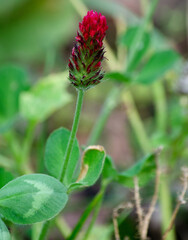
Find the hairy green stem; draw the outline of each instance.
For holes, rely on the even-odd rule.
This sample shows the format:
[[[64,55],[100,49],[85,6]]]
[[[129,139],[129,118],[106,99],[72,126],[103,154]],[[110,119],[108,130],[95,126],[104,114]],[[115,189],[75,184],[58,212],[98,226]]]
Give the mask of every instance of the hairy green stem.
[[[66,174],[68,164],[72,150],[76,135],[78,127],[80,117],[82,106],[84,94],[84,92],[83,90],[79,90],[78,93],[77,101],[74,118],[72,126],[71,134],[69,138],[69,140],[66,151],[64,159],[64,164],[63,164],[59,178],[59,180],[63,182]],[[46,221],[43,225],[39,236],[38,240],[44,240],[48,232],[49,224],[50,226],[50,221]]]
[[[59,179],[60,179],[61,182],[63,182],[65,177],[66,172],[68,164],[72,150],[76,135],[78,127],[80,116],[81,111],[82,107],[83,99],[84,95],[84,91],[83,90],[79,90],[78,92],[78,96],[77,101],[75,113],[72,128],[71,133],[67,147],[64,159],[64,163],[61,170]]]
[[[105,192],[105,190],[107,186],[107,184],[103,184],[99,192],[98,193],[93,199],[87,207],[83,213],[81,217],[76,225],[73,230],[71,234],[68,238],[67,240],[72,240],[76,239],[76,238],[80,231],[90,214],[97,205],[102,199]]]

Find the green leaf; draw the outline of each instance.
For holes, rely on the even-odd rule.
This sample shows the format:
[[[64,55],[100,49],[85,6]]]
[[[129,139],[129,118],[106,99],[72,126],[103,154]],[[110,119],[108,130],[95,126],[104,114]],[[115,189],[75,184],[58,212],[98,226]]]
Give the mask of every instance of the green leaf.
[[[115,179],[117,178],[118,174],[118,173],[115,167],[114,163],[112,159],[108,154],[105,159],[104,167],[103,170],[102,174],[104,179],[116,180]]]
[[[120,43],[125,46],[129,49],[133,46],[132,45],[133,40],[135,37],[139,28],[140,28],[140,25],[136,26],[133,26],[129,27],[126,31],[120,38]],[[143,37],[145,41],[142,41],[144,42],[139,44],[143,45],[141,47],[145,46],[144,45],[143,43],[148,42],[148,40],[150,37],[148,33],[146,31],[143,35]]]
[[[22,92],[20,101],[21,105],[21,112],[24,117],[30,120],[41,121],[45,120],[48,117],[55,111],[69,102],[70,102],[71,98],[70,94],[67,91],[68,81],[66,75],[66,73],[59,73],[61,74],[56,74],[50,75],[46,77],[40,81],[28,92],[23,93]]]
[[[5,119],[5,121],[15,116],[17,113],[19,109],[19,99],[20,93],[28,88],[27,75],[25,71],[21,68],[16,66],[10,65],[5,65],[0,67],[0,117]]]
[[[0,190],[0,212],[4,217],[13,222],[19,224],[30,224],[47,220],[55,216],[64,208],[68,198],[67,194],[67,190],[62,183],[61,183],[56,179],[50,176],[42,174],[31,174],[22,176],[10,182],[1,189]]]
[[[0,217],[0,239],[3,240],[11,240],[11,237],[9,232],[5,224]]]
[[[1,188],[6,184],[12,180],[14,179],[13,175],[9,172],[4,169],[5,168],[0,167],[0,188]],[[0,155],[0,159],[1,161],[1,157]]]
[[[144,32],[142,39],[141,39],[138,51],[136,53],[135,57],[132,62],[131,65],[130,67],[129,65],[129,71],[133,70],[138,64],[148,49],[150,45],[150,34],[146,32]],[[140,26],[130,26],[132,27],[128,28],[124,35],[122,35],[120,39],[120,43],[127,47],[128,51],[132,46],[133,41],[137,34],[138,29],[139,31]]]
[[[70,135],[70,131],[64,128],[59,128],[52,133],[48,139],[47,142],[45,150],[45,164],[48,171],[51,175],[57,178],[59,178],[65,154],[69,139]],[[80,154],[78,140],[77,142],[77,138],[74,143],[72,151],[69,162],[67,168],[66,175],[64,180],[64,184],[67,186],[72,183],[72,179],[79,159]]]
[[[84,187],[91,186],[97,181],[99,177],[102,172],[104,164],[106,154],[104,148],[101,146],[88,146],[90,147],[86,148],[83,154],[82,159],[82,164],[80,174],[76,182],[70,185],[69,190],[77,189],[81,187]]]
[[[117,81],[127,83],[131,82],[130,81],[130,77],[126,76],[127,75],[120,73],[122,72],[109,72],[105,74],[105,79],[108,79]]]
[[[155,153],[152,153],[143,158],[130,168],[118,174],[117,181],[127,187],[133,187],[134,185],[134,177],[138,177],[139,179],[139,184],[142,185],[146,184],[155,174],[156,165],[155,158]]]
[[[135,81],[138,83],[146,84],[150,84],[156,80],[162,77],[166,72],[174,67],[174,66],[180,59],[179,55],[174,51],[172,50],[164,50],[166,51],[162,51],[154,53],[139,73]]]

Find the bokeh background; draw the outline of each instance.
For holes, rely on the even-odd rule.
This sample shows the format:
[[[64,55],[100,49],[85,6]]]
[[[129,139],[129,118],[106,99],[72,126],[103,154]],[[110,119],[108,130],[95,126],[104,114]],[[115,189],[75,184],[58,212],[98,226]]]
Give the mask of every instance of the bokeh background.
[[[150,1],[146,0],[81,0],[0,0],[0,68],[8,65],[12,65],[22,68],[28,79],[28,85],[33,85],[40,79],[49,74],[67,71],[68,60],[74,41],[79,22],[86,8],[102,12],[107,18],[109,28],[106,38],[115,55],[122,57],[122,62],[126,60],[126,49],[118,42],[121,36],[129,26],[138,25],[144,13],[144,9]],[[156,46],[167,45],[179,53],[183,63],[174,72],[172,71],[164,76],[164,86],[170,111],[176,116],[180,108],[186,109],[187,105],[186,90],[183,95],[178,88],[182,73],[186,80],[181,88],[186,89],[188,78],[186,68],[186,60],[188,53],[188,0],[160,0],[153,17],[153,25],[158,34],[154,40]],[[108,154],[112,156],[118,169],[124,169],[133,164],[138,158],[142,156],[142,152],[136,140],[127,117],[126,106],[120,102],[111,114],[108,120],[98,143],[104,146]],[[43,153],[46,139],[53,130],[61,126],[71,129],[76,97],[76,91],[69,85],[68,89],[71,99],[67,104],[56,111],[47,119],[37,127],[32,148],[32,163],[35,168],[40,163],[38,171],[43,171]],[[86,92],[79,129],[77,137],[81,145],[85,145],[92,128],[98,116],[109,91],[114,87],[114,82],[109,80]],[[100,237],[104,240],[109,239],[107,225],[112,223],[112,210],[120,203],[132,198],[132,193],[117,184],[112,184],[108,190],[97,222],[98,224],[93,239]],[[155,115],[155,110],[152,101],[151,86],[136,85],[132,90],[138,110],[149,133],[151,133]],[[93,187],[74,194],[65,210],[64,215],[71,227],[76,223],[78,218],[86,205],[98,191],[99,183]],[[188,205],[182,207],[176,222],[177,239],[188,240]],[[133,212],[128,219],[123,222],[120,229],[122,236],[130,235],[132,239],[136,239],[135,230],[135,213]],[[158,207],[152,219],[150,230],[150,237],[154,240],[160,239],[160,215]],[[186,136],[181,143],[177,141],[177,145],[181,145],[181,156],[175,155],[177,166],[186,165],[188,153],[186,149],[188,142]],[[181,185],[178,179],[180,171],[169,169],[172,176],[171,186],[172,198],[175,203],[177,193]],[[19,138],[23,137],[25,133],[26,122],[22,120],[13,124]],[[152,184],[146,189],[142,189],[143,198],[146,206],[152,191]],[[25,239],[29,239],[29,227],[19,227],[18,234],[23,235]],[[6,93],[6,82],[2,76],[0,80],[3,84],[0,90],[0,100]],[[7,155],[7,146],[0,135],[0,152]],[[55,228],[49,239],[61,239],[60,235]],[[0,102],[1,114],[0,123],[4,127],[3,107]],[[15,112],[11,110],[7,115],[13,116]],[[188,126],[182,124],[183,128],[186,133]],[[107,71],[109,70],[107,64],[103,64]],[[107,51],[107,61],[111,61]],[[11,103],[11,95],[7,103]],[[169,128],[168,135],[172,134]],[[186,117],[182,122],[186,122]],[[154,133],[149,135],[153,137]]]

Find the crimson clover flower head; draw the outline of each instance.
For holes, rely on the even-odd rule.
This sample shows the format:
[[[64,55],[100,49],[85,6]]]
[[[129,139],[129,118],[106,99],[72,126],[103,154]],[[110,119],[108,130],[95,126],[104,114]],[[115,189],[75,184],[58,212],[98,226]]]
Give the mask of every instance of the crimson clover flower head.
[[[101,63],[104,58],[104,53],[103,40],[106,34],[108,28],[105,16],[92,10],[87,12],[87,15],[83,19],[81,23],[79,23],[79,29],[76,38],[76,42],[72,50],[71,55],[69,59],[69,79],[74,86],[79,89],[85,90],[90,88],[100,83],[104,76],[104,72],[102,70]]]

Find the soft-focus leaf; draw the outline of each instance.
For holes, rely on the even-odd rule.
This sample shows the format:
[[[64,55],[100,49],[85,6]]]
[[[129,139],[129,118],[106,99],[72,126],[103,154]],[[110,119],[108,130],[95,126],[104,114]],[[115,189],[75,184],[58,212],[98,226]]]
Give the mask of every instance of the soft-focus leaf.
[[[64,207],[66,203],[68,198],[67,194],[67,190],[62,183],[61,183],[56,179],[50,176],[42,174],[31,174],[22,176],[10,182],[1,189],[0,190],[0,213],[9,220],[15,223],[22,224],[30,224],[38,222],[47,220],[53,217],[59,213]]]
[[[142,185],[146,184],[155,174],[156,164],[155,158],[155,154],[153,153],[152,153],[143,158],[134,165],[128,169],[118,174],[118,176],[117,181],[127,187],[133,187],[134,185],[134,177],[138,177],[139,181],[139,184]]]
[[[30,91],[22,93],[21,96],[20,102],[21,108],[21,112],[24,117],[30,120],[41,121],[45,120],[48,117],[55,111],[69,102],[70,102],[71,97],[69,93],[67,92],[68,80],[67,81],[65,72],[60,74],[56,74],[50,75],[38,82],[37,83]]]
[[[1,188],[10,181],[14,179],[13,175],[9,172],[4,169],[5,168],[0,167],[0,188]],[[1,155],[0,157],[1,159]]]
[[[69,190],[76,189],[80,187],[85,187],[93,185],[97,180],[102,172],[104,164],[106,154],[104,148],[101,146],[88,146],[90,147],[86,148],[83,154],[82,159],[82,164],[80,174],[76,183],[71,184],[69,188]]]
[[[5,224],[0,217],[0,239],[3,240],[11,240],[11,237],[9,232]]]
[[[69,139],[70,135],[70,131],[64,128],[59,128],[52,133],[48,139],[47,142],[45,150],[45,164],[48,171],[51,175],[57,178],[59,177],[62,166],[64,162],[63,162],[65,154]],[[79,145],[77,139],[76,139],[74,143],[69,162],[67,168],[66,175],[64,180],[64,184],[67,186],[72,183],[72,179],[78,162],[80,153],[79,149]]]
[[[69,1],[49,0],[42,1],[34,0],[1,0],[0,4],[1,8],[0,12],[5,12],[1,14],[0,21],[0,59],[17,59],[32,60],[43,57],[44,60],[44,55],[49,48],[56,48],[58,44],[64,44],[71,37],[74,30],[73,25],[75,21],[75,17],[73,17],[73,9]]]
[[[5,65],[0,67],[0,117],[5,119],[3,120],[10,119],[16,115],[19,109],[19,97],[21,93],[22,92],[28,88],[27,75],[25,71],[21,68],[16,66],[10,65]]]
[[[164,36],[166,35],[163,35],[161,31],[155,28],[151,31],[151,45],[152,49],[154,49],[156,51],[160,51],[168,48],[169,46],[169,39]]]
[[[128,48],[128,49],[131,48],[133,40],[135,37],[139,28],[141,27],[139,26],[132,26],[130,27],[126,30],[126,31],[120,38],[120,43]],[[146,41],[148,44],[149,38],[150,38],[148,33],[146,32],[145,31],[143,38],[143,43],[141,45],[141,49],[145,44]]]
[[[109,72],[105,74],[105,79],[108,79],[117,81],[127,83],[131,82],[130,81],[130,77],[126,76],[127,75],[120,73],[122,72]]]
[[[162,77],[166,72],[174,67],[174,66],[180,59],[179,55],[174,51],[172,50],[164,50],[166,51],[161,51],[154,53],[139,73],[135,81],[139,83],[145,84],[149,84]]]
[[[139,47],[138,51],[137,51],[133,61],[132,62],[130,67],[129,65],[129,71],[133,70],[137,65],[140,61],[148,49],[150,45],[150,34],[146,32],[143,34],[142,41],[141,39]],[[139,31],[140,26],[130,26],[132,27],[128,28],[124,35],[122,35],[120,39],[120,43],[127,47],[128,51],[132,46],[132,44],[134,39],[137,34],[138,29]]]
[[[103,170],[102,174],[104,179],[106,179],[115,180],[118,175],[117,171],[115,167],[114,163],[112,159],[108,154],[105,159],[104,167]]]

